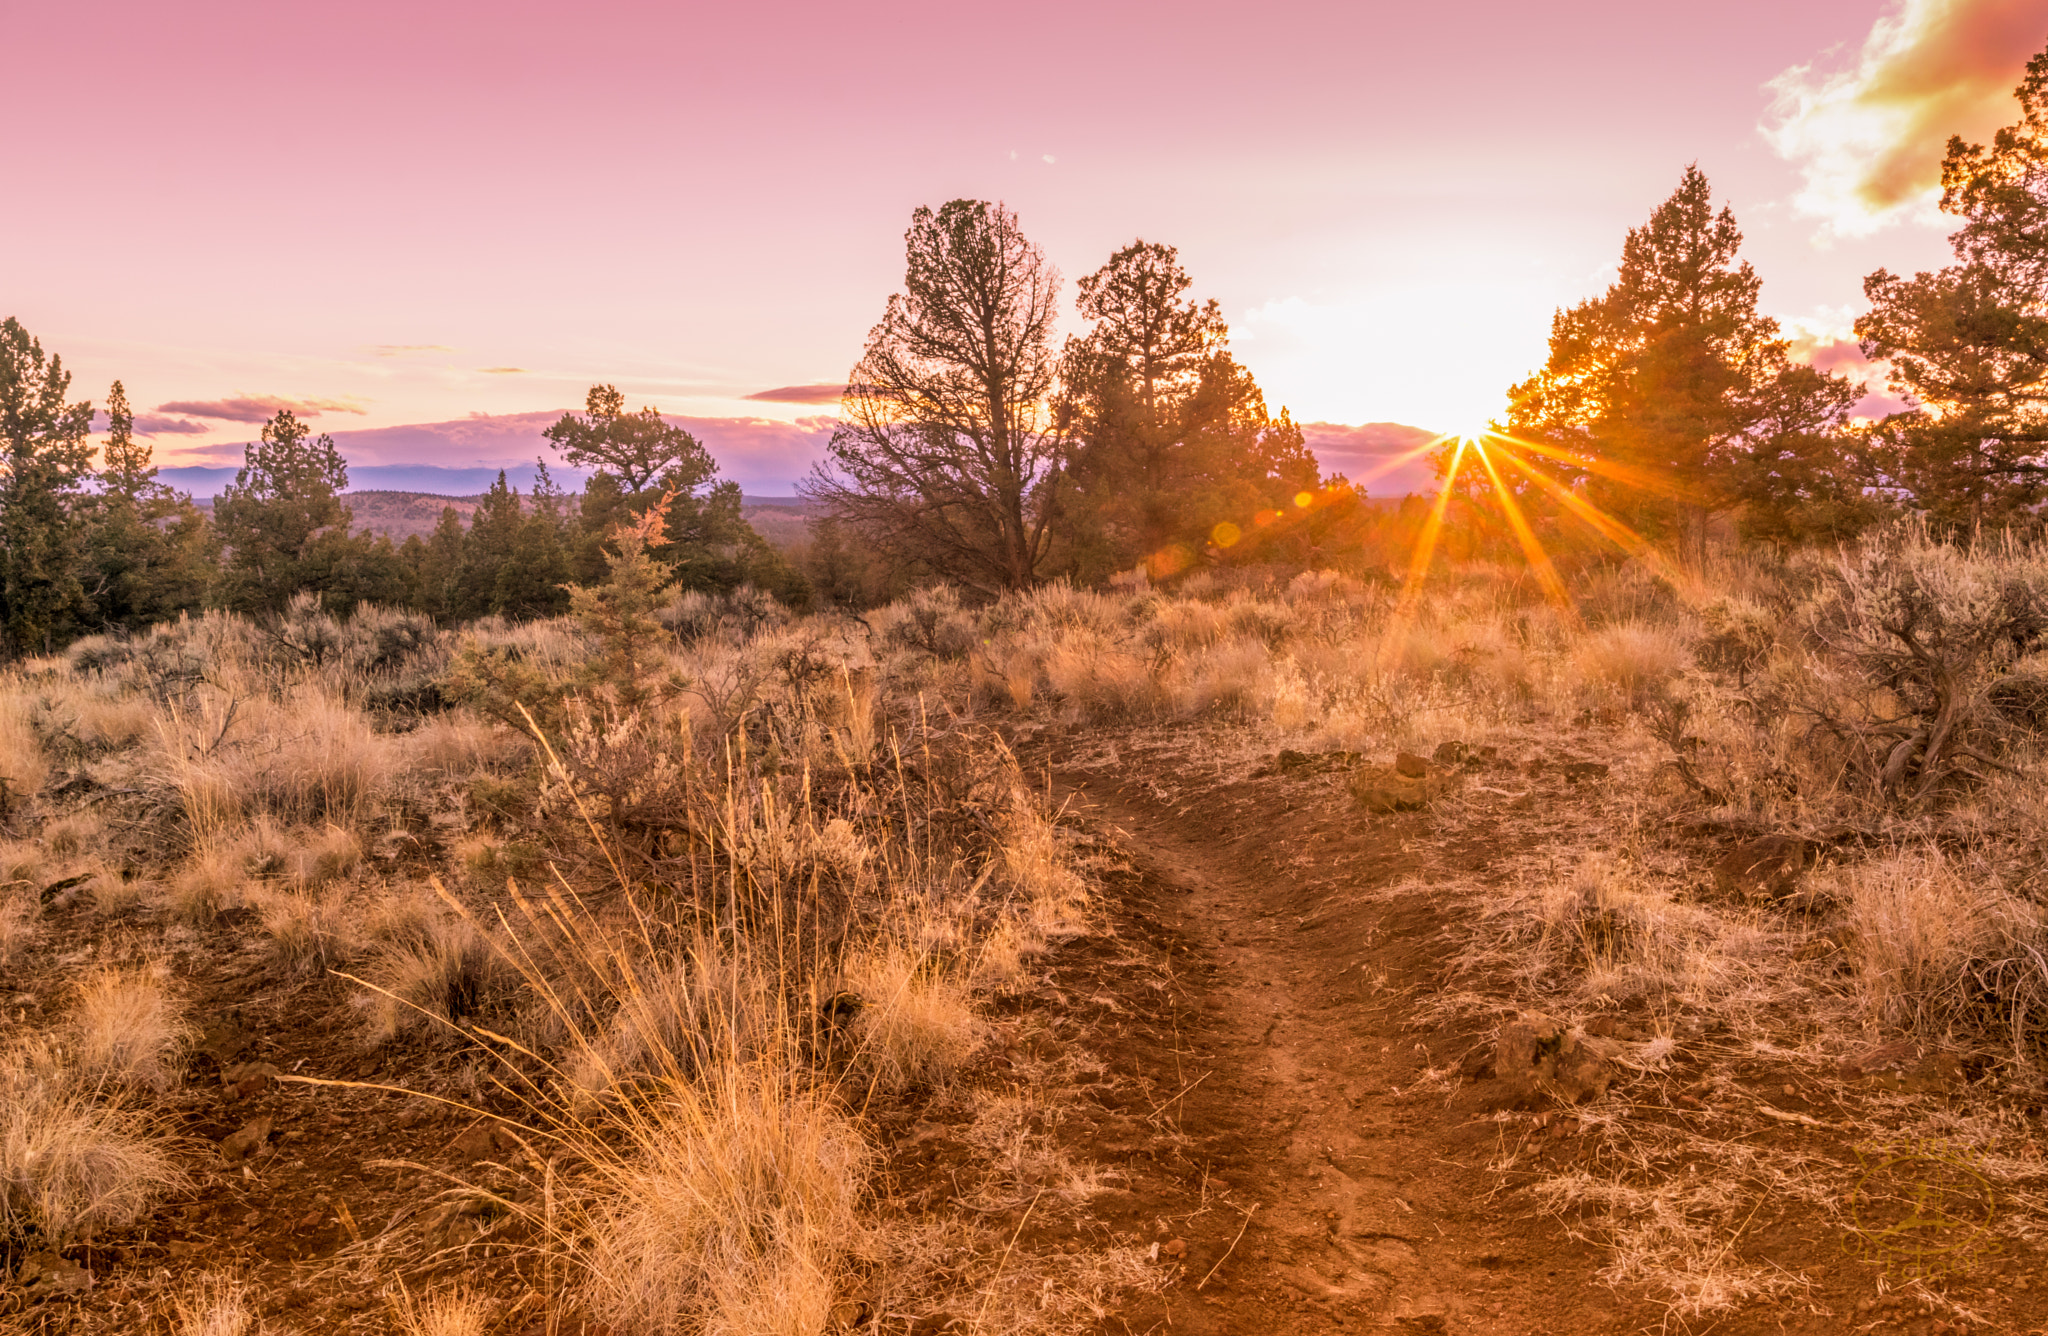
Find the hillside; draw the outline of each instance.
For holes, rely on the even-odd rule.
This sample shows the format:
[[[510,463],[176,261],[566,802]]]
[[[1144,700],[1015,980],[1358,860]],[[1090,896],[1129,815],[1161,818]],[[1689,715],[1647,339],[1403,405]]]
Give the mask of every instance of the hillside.
[[[453,506],[466,522],[482,502],[483,495],[457,496],[399,490],[349,491],[344,497],[354,516],[356,530],[385,534],[397,545],[412,535],[425,539],[432,533],[444,508]],[[804,540],[808,531],[808,506],[797,497],[745,496],[743,514],[750,524],[773,546],[784,550]],[[194,498],[202,509],[210,510],[214,498]]]

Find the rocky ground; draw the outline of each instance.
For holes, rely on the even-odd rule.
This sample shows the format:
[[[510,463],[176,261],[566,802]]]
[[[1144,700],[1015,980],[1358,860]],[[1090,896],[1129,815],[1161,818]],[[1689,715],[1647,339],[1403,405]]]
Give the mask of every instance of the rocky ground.
[[[1451,753],[1426,767],[1343,755],[1256,754],[1231,730],[1180,729],[1101,735],[1035,756],[1091,855],[1100,889],[1101,931],[1061,946],[1035,987],[1000,1001],[984,1053],[949,1086],[870,1103],[861,1116],[885,1155],[875,1209],[907,1228],[942,1216],[985,1242],[959,1284],[856,1292],[836,1317],[843,1331],[998,1331],[1000,1312],[1065,1305],[1051,1328],[1113,1332],[2030,1332],[2048,1323],[2032,1197],[1978,1175],[1968,1157],[1870,1158],[1870,1127],[2003,1117],[2024,1154],[2040,1130],[2043,1094],[1963,1056],[1900,1042],[1867,1047],[1824,1076],[1737,1035],[1621,1009],[1584,1021],[1432,1007],[1472,915],[1473,895],[1608,837],[1628,793],[1595,742]],[[183,1273],[226,1269],[249,1279],[269,1322],[304,1333],[390,1331],[395,1295],[459,1278],[493,1297],[495,1333],[576,1331],[521,1211],[541,1198],[540,1161],[514,1136],[452,1103],[495,1108],[488,1068],[431,1042],[360,1050],[360,1018],[331,982],[276,983],[232,913],[205,931],[172,935],[169,964],[205,1026],[184,1085],[165,1099],[195,1181],[141,1226],[67,1254],[29,1256],[0,1300],[0,1328],[47,1333],[168,1330],[162,1294]],[[1728,1185],[1738,1212],[1694,1270],[1762,1269],[1770,1291],[1689,1317],[1648,1258],[1638,1267],[1584,1215],[1546,1204],[1539,1187],[1581,1169],[1603,1181],[1691,1174],[1671,1146],[1749,1147],[1753,1162],[1701,1153],[1700,1178],[1753,1164]],[[6,982],[9,1024],[49,1022],[69,970],[144,956],[141,934],[79,906],[46,917],[45,948]],[[1696,867],[1701,896],[1783,866],[1723,830],[1672,827],[1668,855]],[[1781,1166],[1807,1162],[1858,1199],[1789,1187]],[[934,1269],[975,1250],[932,1251]],[[1662,1033],[1655,1062],[1629,1065]]]

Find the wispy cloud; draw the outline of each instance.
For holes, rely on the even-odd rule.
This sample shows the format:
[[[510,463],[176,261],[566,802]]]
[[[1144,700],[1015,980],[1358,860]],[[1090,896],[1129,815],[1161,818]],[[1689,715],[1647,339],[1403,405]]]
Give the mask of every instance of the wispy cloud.
[[[413,344],[405,345],[384,344],[373,346],[371,350],[378,357],[392,357],[418,353],[441,352],[454,352],[454,348],[444,345],[429,345]]]
[[[159,405],[157,412],[233,422],[258,423],[267,421],[281,411],[289,411],[300,417],[314,417],[327,411],[363,415],[368,410],[354,401],[323,399],[293,399],[276,396],[238,396],[213,401],[173,401]]]
[[[1794,202],[1801,213],[1822,219],[1827,230],[1844,235],[1866,235],[1900,219],[1933,217],[1945,147],[1951,134],[1981,141],[2017,115],[2010,95],[2030,57],[2048,41],[2048,0],[1898,0],[1896,7],[1875,22],[1850,67],[1824,73],[1815,62],[1788,69],[1769,84],[1776,97],[1765,135],[1780,155],[1801,165],[1806,183]]]
[[[479,370],[484,374],[497,375],[527,374],[527,369],[513,366],[484,367]]]
[[[746,400],[759,402],[801,404],[838,404],[849,388],[844,382],[835,382],[787,386],[765,390],[744,396]]]
[[[173,434],[203,434],[213,429],[208,424],[186,418],[165,416],[149,413],[135,415],[132,425],[136,434],[146,436]],[[103,411],[96,411],[93,417],[91,430],[95,432],[106,432],[110,425],[108,415]]]

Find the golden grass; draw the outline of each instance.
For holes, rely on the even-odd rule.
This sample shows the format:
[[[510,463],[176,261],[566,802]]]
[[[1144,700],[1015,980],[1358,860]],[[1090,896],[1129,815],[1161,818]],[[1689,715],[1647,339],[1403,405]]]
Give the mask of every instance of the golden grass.
[[[262,1326],[251,1300],[251,1289],[245,1282],[217,1273],[203,1273],[186,1283],[174,1299],[175,1336],[255,1336]]]
[[[937,962],[905,943],[887,940],[854,952],[844,966],[846,987],[861,1000],[855,1030],[862,1058],[880,1087],[893,1091],[941,1080],[968,1060],[982,1043],[986,1027],[976,1015],[967,989],[947,975]]]
[[[74,1075],[61,1069],[47,1050],[17,1048],[0,1054],[0,1153],[0,1238],[18,1240],[30,1229],[64,1246],[102,1230],[131,1224],[163,1194],[186,1183],[153,1123],[141,1114],[97,1101],[76,1085]]]
[[[82,1084],[105,1088],[145,1088],[162,1092],[175,1081],[181,1069],[182,1049],[192,1034],[180,1004],[171,996],[159,970],[104,967],[88,976],[78,987],[70,1019],[73,1070]]]
[[[582,1302],[599,1320],[651,1336],[714,1331],[740,1336],[788,1336],[825,1330],[839,1286],[869,1229],[860,1214],[860,1190],[871,1155],[854,1124],[800,1074],[773,1059],[744,1064],[721,1064],[688,1084],[671,1084],[638,1109],[626,1128],[628,1150],[598,1166],[581,1259],[585,1267]]]
[[[2048,910],[2006,888],[1989,869],[1960,867],[1933,844],[1844,868],[1838,882],[1847,900],[1847,938],[1859,999],[1868,1018],[1881,1026],[1912,1031],[1935,1038],[1981,1035],[2000,1039],[2024,1056],[2048,1028]]]
[[[457,1288],[417,1297],[402,1289],[393,1316],[396,1336],[487,1336],[490,1326],[491,1309],[486,1300],[475,1292]]]

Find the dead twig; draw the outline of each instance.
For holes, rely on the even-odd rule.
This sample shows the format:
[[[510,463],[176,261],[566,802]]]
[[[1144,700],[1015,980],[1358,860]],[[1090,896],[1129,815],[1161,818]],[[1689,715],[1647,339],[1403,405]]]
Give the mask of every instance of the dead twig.
[[[1260,1208],[1259,1204],[1255,1204],[1245,1212],[1245,1217],[1238,1233],[1224,1253],[1210,1270],[1195,1287],[1198,1292],[1202,1289],[1234,1252],[1235,1248],[1241,1240],[1248,1227],[1253,1214]]]

